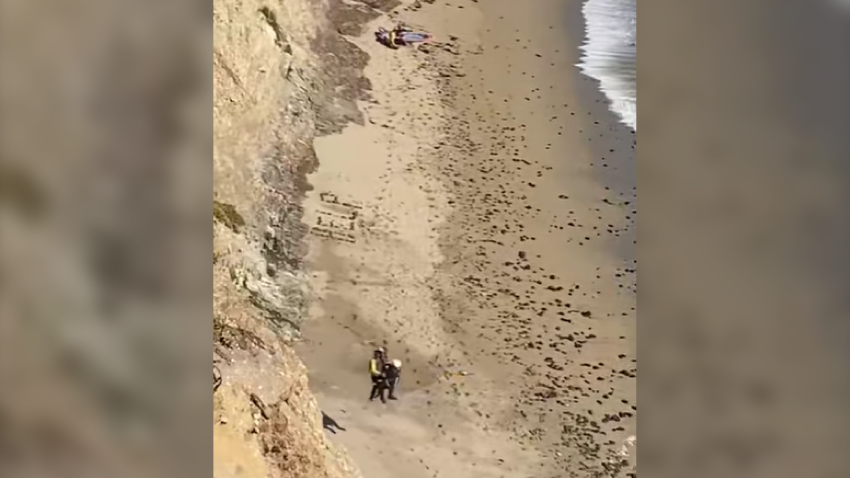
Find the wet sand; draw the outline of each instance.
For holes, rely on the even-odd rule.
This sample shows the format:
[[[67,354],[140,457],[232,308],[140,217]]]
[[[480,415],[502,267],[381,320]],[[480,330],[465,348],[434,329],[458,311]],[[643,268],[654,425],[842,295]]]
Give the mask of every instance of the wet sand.
[[[585,476],[610,468],[631,469],[635,450],[622,444],[635,433],[635,350],[634,265],[624,260],[622,243],[635,219],[628,164],[634,160],[633,135],[613,122],[598,93],[578,77],[567,15],[578,13],[577,6],[546,0],[518,9],[515,2],[462,3],[425,2],[399,8],[400,20],[433,33],[440,43],[394,51],[373,42],[371,29],[355,42],[372,57],[365,72],[372,83],[372,100],[360,103],[366,122],[315,142],[320,168],[308,179],[313,187],[305,202],[305,220],[312,229],[309,261],[316,301],[298,350],[311,372],[311,383],[326,414],[344,427],[332,437],[347,448],[367,477],[537,476],[544,477]],[[376,344],[388,346],[390,356],[405,362],[399,402],[368,403],[367,359]],[[373,24],[391,26],[385,18]]]

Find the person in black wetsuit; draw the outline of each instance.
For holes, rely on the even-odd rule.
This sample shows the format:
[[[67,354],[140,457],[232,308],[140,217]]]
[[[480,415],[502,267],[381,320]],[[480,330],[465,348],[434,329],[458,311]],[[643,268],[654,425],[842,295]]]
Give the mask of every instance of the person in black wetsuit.
[[[384,365],[384,374],[386,382],[386,387],[389,392],[388,398],[391,400],[398,400],[395,394],[395,390],[400,380],[401,361],[396,359]]]

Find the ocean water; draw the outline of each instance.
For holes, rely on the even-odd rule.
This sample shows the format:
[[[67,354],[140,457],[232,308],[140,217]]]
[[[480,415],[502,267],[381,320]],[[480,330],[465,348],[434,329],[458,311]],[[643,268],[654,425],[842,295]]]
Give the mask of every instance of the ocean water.
[[[637,85],[637,27],[636,0],[585,0],[582,10],[585,22],[585,37],[581,49],[582,54],[578,66],[584,74],[599,81],[601,90],[611,102],[610,108],[624,123],[636,131]]]

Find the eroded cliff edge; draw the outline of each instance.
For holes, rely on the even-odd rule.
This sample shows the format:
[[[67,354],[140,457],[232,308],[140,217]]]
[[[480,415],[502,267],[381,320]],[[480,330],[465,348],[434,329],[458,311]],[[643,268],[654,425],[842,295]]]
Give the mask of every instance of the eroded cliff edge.
[[[218,477],[360,477],[355,466],[326,440],[322,427],[322,414],[308,388],[305,368],[289,346],[305,313],[311,295],[302,266],[304,230],[299,203],[306,188],[305,175],[316,166],[312,138],[339,131],[345,123],[362,121],[355,101],[368,98],[369,83],[361,74],[368,57],[344,38],[361,32],[362,25],[392,6],[392,2],[343,3],[339,0],[215,0],[214,5],[214,285],[214,475]]]

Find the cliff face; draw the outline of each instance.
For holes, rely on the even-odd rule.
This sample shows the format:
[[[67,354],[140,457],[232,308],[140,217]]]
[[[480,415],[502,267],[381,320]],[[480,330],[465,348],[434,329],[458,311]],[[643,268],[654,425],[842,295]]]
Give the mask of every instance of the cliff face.
[[[370,8],[308,0],[215,0],[214,5],[214,323],[215,337],[214,446],[215,477],[359,477],[357,469],[327,442],[322,429],[322,415],[308,389],[305,368],[287,344],[305,315],[309,296],[301,266],[303,229],[299,204],[306,173],[316,164],[311,141],[316,134],[332,132],[348,121],[360,120],[354,101],[363,97],[368,87],[358,73],[367,58],[346,41],[339,32],[358,33],[359,25],[377,14]]]

